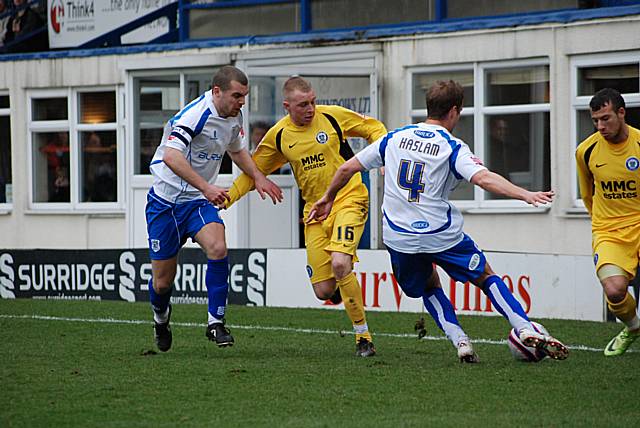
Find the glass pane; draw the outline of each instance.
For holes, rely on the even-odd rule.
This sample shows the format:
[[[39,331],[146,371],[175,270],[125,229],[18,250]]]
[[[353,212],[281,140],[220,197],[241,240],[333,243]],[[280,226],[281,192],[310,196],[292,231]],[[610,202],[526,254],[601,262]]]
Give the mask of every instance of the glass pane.
[[[61,98],[53,98],[33,99],[32,102],[33,111],[32,112],[33,120],[64,120],[68,118],[67,101],[66,96]]]
[[[1,116],[0,119],[0,203],[12,203],[12,178],[11,155],[11,141],[10,118],[9,116]]]
[[[486,156],[485,165],[491,170],[505,177],[515,184],[530,190],[548,190],[550,186],[550,169],[549,148],[550,142],[549,113],[545,112],[529,113],[505,115],[495,115],[487,116],[485,127]],[[506,198],[486,192],[486,198],[491,199],[506,199]]]
[[[474,120],[472,115],[465,115],[461,116],[458,124],[453,132],[454,136],[464,141],[469,147],[472,152],[474,151]],[[463,179],[455,190],[450,194],[449,198],[452,200],[474,200],[474,186],[469,182]]]
[[[117,202],[117,146],[116,131],[97,131],[95,132],[80,132],[80,154],[81,202]]]
[[[395,0],[390,8],[388,0],[313,0],[311,4],[312,28],[315,30],[337,28],[348,28],[353,27],[403,23],[421,21],[426,21],[434,19],[435,8],[433,4],[435,0]]]
[[[178,75],[146,77],[135,80],[134,84],[137,89],[136,110],[134,114],[134,122],[136,129],[133,134],[138,138],[134,145],[135,151],[134,157],[135,161],[134,170],[135,174],[149,174],[149,164],[157,146],[160,142],[165,124],[168,120],[180,110],[180,79]]]
[[[471,107],[474,103],[473,94],[474,90],[473,71],[469,70],[467,71],[452,71],[433,73],[417,74],[413,74],[412,79],[412,109],[426,109],[426,91],[434,82],[441,81],[454,80],[462,85],[464,90],[464,101],[463,105]]]
[[[9,95],[2,95],[4,96],[0,96],[0,108],[9,108],[10,106],[10,99]]]
[[[491,70],[486,70],[486,96],[487,100],[486,105],[502,105],[544,103],[549,103],[549,66],[540,66]]]
[[[621,93],[636,93],[640,92],[639,63],[629,64],[609,66],[587,67],[578,69],[578,95],[589,96],[594,94],[601,89],[609,87],[616,89]]]
[[[139,129],[139,142],[140,142],[137,159],[135,167],[136,174],[150,174],[149,166],[156,149],[160,143],[163,132],[163,128],[148,128],[148,129]]]
[[[520,0],[516,1],[510,0],[476,0],[472,1],[466,0],[447,0],[447,14],[449,18],[456,18],[480,16],[485,16],[520,13],[526,13],[547,10],[573,8],[578,8],[581,2],[580,0]]]
[[[52,132],[50,133],[38,133],[34,134],[34,148],[33,159],[34,163],[33,168],[34,173],[33,182],[33,188],[34,202],[70,202],[70,181],[69,136],[68,132]]]
[[[116,122],[116,95],[115,91],[109,91],[107,92],[97,92],[83,93],[79,94],[79,108],[80,122],[83,123],[95,124],[102,123],[112,123]]]
[[[211,88],[212,79],[217,70],[212,70],[209,72],[194,74],[190,74],[186,76],[185,100],[188,104],[191,100],[195,99]]]
[[[189,39],[196,39],[245,36],[250,35],[266,35],[299,31],[299,2],[295,2],[258,5],[252,5],[211,9],[193,9],[189,11]]]

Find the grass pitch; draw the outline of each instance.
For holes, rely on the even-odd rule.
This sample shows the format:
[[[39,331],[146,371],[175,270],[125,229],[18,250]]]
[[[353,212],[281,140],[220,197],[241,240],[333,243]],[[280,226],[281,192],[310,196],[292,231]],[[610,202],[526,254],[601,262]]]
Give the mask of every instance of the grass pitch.
[[[356,358],[353,335],[339,333],[351,329],[344,311],[229,306],[227,320],[236,341],[235,347],[219,349],[204,337],[206,308],[199,305],[175,305],[172,320],[174,347],[167,353],[154,352],[150,307],[145,303],[0,300],[0,401],[0,426],[160,427],[191,426],[242,427],[457,426],[625,426],[637,423],[640,411],[635,399],[640,381],[640,345],[635,343],[634,351],[617,358],[605,358],[601,350],[620,329],[620,324],[551,320],[540,320],[550,331],[572,348],[569,359],[532,364],[514,361],[504,341],[510,328],[504,319],[495,317],[461,317],[461,323],[473,340],[482,363],[475,365],[459,364],[454,350],[426,314],[428,340],[418,340],[413,327],[420,314],[370,312],[367,317],[379,355],[373,358]]]

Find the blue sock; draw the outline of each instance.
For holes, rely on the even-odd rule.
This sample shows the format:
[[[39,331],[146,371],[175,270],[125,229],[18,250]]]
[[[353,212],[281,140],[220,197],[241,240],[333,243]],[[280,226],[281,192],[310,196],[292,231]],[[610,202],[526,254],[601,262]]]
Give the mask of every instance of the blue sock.
[[[423,295],[423,300],[425,307],[435,321],[438,326],[446,335],[455,347],[462,338],[467,338],[466,334],[460,326],[452,304],[441,288],[434,288],[426,291]]]
[[[170,288],[168,292],[164,294],[158,294],[153,287],[152,278],[149,281],[149,296],[151,305],[154,312],[158,314],[165,314],[168,308],[173,288]]]
[[[226,305],[228,294],[228,277],[229,273],[228,258],[224,257],[223,259],[215,260],[208,260],[207,270],[205,280],[208,293],[208,309],[210,322],[212,317],[219,321],[224,317],[225,313]]]
[[[532,328],[529,319],[521,305],[515,298],[509,289],[499,276],[493,275],[485,280],[482,287],[484,292],[490,299],[493,306],[510,322],[511,326],[519,332],[524,328]]]

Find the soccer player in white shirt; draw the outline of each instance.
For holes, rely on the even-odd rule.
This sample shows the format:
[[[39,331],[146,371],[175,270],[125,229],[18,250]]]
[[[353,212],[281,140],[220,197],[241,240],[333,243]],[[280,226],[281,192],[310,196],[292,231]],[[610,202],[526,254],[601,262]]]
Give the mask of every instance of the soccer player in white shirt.
[[[154,182],[148,194],[146,212],[150,257],[152,261],[152,279],[149,285],[150,299],[154,314],[155,341],[160,351],[168,351],[172,343],[172,334],[169,325],[171,311],[170,298],[177,267],[177,254],[188,238],[198,243],[207,255],[208,261],[205,282],[208,292],[208,324],[205,335],[220,347],[233,345],[234,339],[224,324],[224,318],[228,293],[228,263],[224,227],[215,205],[221,205],[230,198],[228,192],[214,184],[225,152],[247,174],[255,180],[255,188],[263,199],[268,195],[274,203],[283,199],[281,189],[258,170],[242,140],[242,108],[249,90],[247,76],[234,66],[224,66],[213,77],[212,88],[190,103],[167,122],[161,142],[150,164]]]
[[[525,345],[538,347],[553,359],[566,359],[569,350],[557,339],[537,332],[519,303],[499,276],[494,273],[482,252],[471,238],[462,231],[463,219],[461,213],[448,200],[450,192],[464,179],[490,192],[521,200],[535,206],[552,202],[554,191],[532,192],[515,185],[484,167],[464,142],[451,134],[459,120],[463,101],[463,89],[457,82],[440,82],[431,85],[426,94],[428,117],[424,123],[410,125],[394,130],[364,149],[340,167],[324,196],[314,204],[307,218],[321,220],[329,214],[336,194],[355,172],[384,166],[383,240],[390,254],[393,273],[407,296],[423,299],[425,307],[456,348],[461,362],[477,362],[478,358],[468,337],[459,324],[453,306],[442,289],[433,264],[439,265],[454,279],[461,282],[469,281],[480,288],[490,299],[493,305],[514,327]]]

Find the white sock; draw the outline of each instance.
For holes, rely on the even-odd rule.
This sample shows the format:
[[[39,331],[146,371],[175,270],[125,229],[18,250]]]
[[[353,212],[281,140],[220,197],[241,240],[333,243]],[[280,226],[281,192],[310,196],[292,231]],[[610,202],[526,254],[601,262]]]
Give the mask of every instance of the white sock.
[[[157,323],[163,324],[167,322],[169,317],[169,308],[168,306],[166,310],[164,313],[160,314],[157,312],[153,311],[154,316],[154,321]]]
[[[217,318],[210,313],[208,313],[208,325],[210,325],[214,323],[222,323],[222,319]]]

